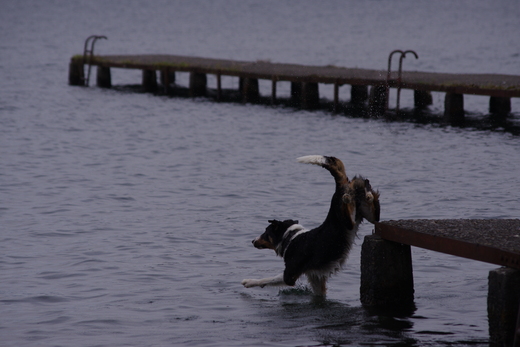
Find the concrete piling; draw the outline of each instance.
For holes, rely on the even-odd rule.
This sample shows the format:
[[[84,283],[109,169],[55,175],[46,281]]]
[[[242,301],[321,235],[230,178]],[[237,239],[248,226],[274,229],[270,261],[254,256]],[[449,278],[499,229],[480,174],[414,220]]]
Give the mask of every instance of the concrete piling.
[[[386,110],[388,106],[388,87],[383,84],[381,85],[376,85],[371,87],[369,97],[369,114],[373,117],[377,117],[385,114]]]
[[[72,60],[69,64],[69,85],[78,86],[84,86],[84,67],[83,62],[79,62],[76,60]]]
[[[165,93],[168,94],[170,90],[170,85],[175,82],[175,71],[171,71],[167,69],[165,70],[161,70],[160,73],[160,78],[161,84],[163,87]]]
[[[248,103],[254,103],[258,101],[260,95],[259,92],[259,86],[258,79],[250,78],[240,78],[239,82],[239,86],[242,97],[243,102]]]
[[[291,104],[295,106],[296,107],[300,107],[301,103],[302,95],[302,83],[300,82],[291,82]]]
[[[191,97],[193,97],[206,96],[207,86],[207,77],[205,73],[190,72],[189,85],[189,93]]]
[[[361,252],[361,279],[360,296],[363,306],[370,308],[393,308],[407,310],[414,306],[414,291],[411,252],[410,246],[386,240],[377,235],[367,235],[364,239]]]
[[[509,98],[497,97],[490,97],[489,106],[489,112],[494,115],[504,118],[511,112],[511,99]]]
[[[362,85],[352,85],[351,88],[351,104],[358,106],[363,105],[368,99],[368,86]]]
[[[308,110],[317,109],[319,106],[319,90],[318,83],[312,83],[306,82],[302,84],[302,89],[301,108]]]
[[[157,74],[155,70],[142,70],[142,86],[144,91],[152,93],[156,92],[158,87],[157,82]]]
[[[460,125],[464,123],[464,101],[463,94],[454,93],[448,92],[445,96],[445,106],[444,117],[446,121],[450,124],[455,125]]]
[[[515,331],[517,327],[517,321],[519,313],[520,297],[520,270],[504,267],[502,267],[489,272],[488,296],[487,300],[490,341],[490,346],[513,346],[515,338]],[[517,338],[517,345],[520,345],[520,335]]]
[[[101,88],[111,88],[112,84],[111,83],[111,72],[109,67],[98,66],[97,68],[96,81],[97,86]]]
[[[414,90],[414,104],[415,108],[420,109],[422,109],[428,106],[433,104],[433,100],[432,95],[430,91],[416,90]]]

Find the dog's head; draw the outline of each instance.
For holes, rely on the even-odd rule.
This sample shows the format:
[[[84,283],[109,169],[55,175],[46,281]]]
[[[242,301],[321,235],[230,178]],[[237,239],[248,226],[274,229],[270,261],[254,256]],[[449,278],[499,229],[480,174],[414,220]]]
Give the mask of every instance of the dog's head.
[[[380,208],[379,197],[380,195],[378,191],[374,191],[371,186],[369,180],[361,177],[355,177],[350,183],[350,189],[353,193],[356,204],[356,219],[362,220],[360,219],[364,218],[371,223],[374,223],[380,221]]]
[[[282,221],[274,220],[269,220],[270,225],[266,229],[264,233],[252,241],[254,246],[259,249],[266,249],[264,248],[272,249],[276,251],[276,247],[282,242],[284,234],[291,225],[298,224],[298,221],[292,220],[286,220]]]

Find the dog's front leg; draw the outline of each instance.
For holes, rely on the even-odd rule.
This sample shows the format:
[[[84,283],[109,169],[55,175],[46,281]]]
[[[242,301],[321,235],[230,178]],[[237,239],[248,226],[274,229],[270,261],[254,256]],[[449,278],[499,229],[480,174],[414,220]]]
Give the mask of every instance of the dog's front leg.
[[[267,285],[269,286],[286,285],[285,281],[284,283],[283,273],[280,274],[274,277],[259,279],[246,279],[242,280],[241,284],[245,287],[247,288],[254,287],[258,286],[263,288],[263,287]]]

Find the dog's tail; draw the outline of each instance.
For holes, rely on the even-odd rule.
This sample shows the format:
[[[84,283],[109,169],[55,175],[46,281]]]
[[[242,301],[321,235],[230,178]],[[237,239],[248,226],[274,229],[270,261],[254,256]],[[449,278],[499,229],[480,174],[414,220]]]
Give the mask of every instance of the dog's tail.
[[[348,178],[346,174],[345,168],[341,160],[335,157],[326,156],[318,155],[308,155],[297,158],[297,162],[303,163],[312,164],[321,166],[329,171],[335,179],[336,183],[341,184],[345,184],[349,182]]]

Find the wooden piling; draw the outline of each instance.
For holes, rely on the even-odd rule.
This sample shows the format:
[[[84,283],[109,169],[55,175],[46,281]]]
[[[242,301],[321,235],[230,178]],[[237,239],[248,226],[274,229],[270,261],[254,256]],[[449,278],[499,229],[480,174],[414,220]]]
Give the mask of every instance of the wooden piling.
[[[383,309],[388,308],[411,309],[414,305],[414,290],[411,251],[410,246],[386,240],[377,235],[367,235],[364,239],[361,252],[361,279],[360,296],[363,306]]]
[[[97,67],[96,82],[97,86],[101,88],[111,88],[112,84],[111,83],[111,72],[109,67],[99,66]]]
[[[517,322],[519,313],[520,297],[520,270],[504,267],[490,271],[488,279],[489,280],[487,304],[488,308],[488,316],[490,340],[490,346],[513,346],[515,338],[515,332],[518,327]]]
[[[142,70],[142,87],[145,92],[149,92],[152,93],[156,92],[158,88],[157,81],[157,74],[155,70]]]
[[[207,88],[207,77],[205,73],[190,72],[189,87],[189,93],[191,97],[193,97],[206,96]]]

